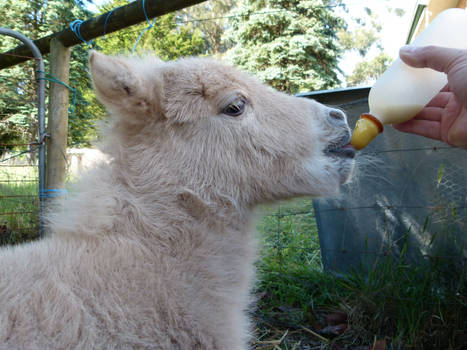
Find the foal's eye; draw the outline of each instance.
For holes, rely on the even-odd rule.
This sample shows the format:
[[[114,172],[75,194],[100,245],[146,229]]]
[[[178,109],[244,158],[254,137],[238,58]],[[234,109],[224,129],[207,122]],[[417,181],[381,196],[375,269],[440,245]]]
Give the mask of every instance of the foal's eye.
[[[222,113],[233,117],[236,117],[240,115],[244,112],[246,104],[246,100],[242,98],[238,98],[222,110]]]

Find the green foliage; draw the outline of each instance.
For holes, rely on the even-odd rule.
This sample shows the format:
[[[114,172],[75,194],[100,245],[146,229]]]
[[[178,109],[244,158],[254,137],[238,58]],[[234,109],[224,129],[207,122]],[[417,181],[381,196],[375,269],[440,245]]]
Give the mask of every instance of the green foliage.
[[[39,213],[38,188],[37,182],[30,181],[37,179],[37,167],[30,166],[23,166],[19,167],[0,167],[0,245],[23,243],[38,238]],[[28,160],[25,154],[15,159],[18,163],[28,164]],[[5,213],[13,213],[6,216]]]
[[[90,76],[88,68],[88,48],[83,45],[79,45],[72,48],[70,63],[70,86],[75,89],[76,98],[71,90],[69,94],[69,120],[68,145],[76,147],[89,145],[93,140],[97,134],[96,127],[96,121],[104,117],[105,115],[103,108],[95,105],[93,102],[94,95]]]
[[[340,29],[338,33],[339,42],[342,48],[347,51],[355,50],[363,57],[367,54],[370,49],[375,45],[379,47],[381,46],[379,34],[382,28],[378,16],[367,7],[365,9],[365,15],[362,17],[353,18],[355,28],[349,31],[349,26]]]
[[[381,52],[374,58],[368,61],[363,60],[356,65],[352,74],[347,77],[347,83],[351,86],[361,85],[365,84],[369,84],[373,81],[380,77],[393,61],[391,57],[383,52]]]
[[[393,13],[397,16],[400,17],[404,16],[405,12],[405,10],[401,8],[388,8],[389,11]]]
[[[241,0],[236,8],[232,10],[228,29],[224,38],[234,46],[227,53],[227,57],[236,65],[254,74],[277,89],[294,93],[304,91],[326,89],[336,87],[339,82],[337,75],[340,52],[337,43],[337,30],[344,25],[343,21],[332,12],[331,1],[327,0],[266,0],[262,1],[246,0]]]
[[[226,15],[234,6],[237,0],[209,0],[183,10],[182,13],[184,22],[189,22],[203,34],[206,46],[206,53],[218,56],[228,49],[228,43],[222,40],[222,38],[226,25]]]
[[[355,31],[351,31],[343,30],[338,33],[339,40],[344,50],[357,50],[361,56],[366,55],[369,50],[373,45],[373,44],[379,40],[378,34],[375,28],[367,29],[363,27],[358,27]]]
[[[0,102],[0,138],[2,142],[13,143],[19,143],[35,141],[37,132],[36,82],[34,78],[36,67],[33,59],[22,64],[0,71],[0,89],[2,93],[2,98]],[[33,1],[21,0],[2,3],[2,26],[15,30],[32,39],[37,39],[59,31],[76,18],[85,18],[90,17],[89,11],[85,10],[81,1],[67,0],[63,1],[53,0],[37,0]],[[91,88],[87,70],[87,54],[85,48],[78,46],[73,49],[70,76],[70,85],[81,91]],[[85,101],[79,101],[75,109],[75,113],[70,119],[70,143],[82,143],[88,132],[88,121],[93,119],[93,115],[88,113]],[[5,36],[0,36],[0,52],[5,52],[21,44],[18,40]],[[46,72],[50,72],[48,59],[47,55],[45,58]],[[70,96],[70,105],[73,100]]]
[[[101,38],[97,39],[97,45],[102,52],[110,54],[127,53],[132,53],[134,47],[136,52],[143,54],[149,52],[158,56],[164,60],[170,60],[179,58],[185,56],[199,55],[205,53],[206,49],[206,43],[200,30],[194,27],[191,22],[180,25],[179,22],[183,22],[184,16],[182,12],[175,12],[157,18],[152,27],[143,33],[135,48],[135,44],[142,31],[150,25],[146,22],[124,29]],[[99,9],[103,13],[107,12],[117,7],[123,6],[131,2],[126,0],[115,0],[106,4]]]
[[[392,58],[384,52],[381,43],[380,33],[382,28],[379,17],[368,8],[365,8],[365,14],[361,17],[353,18],[352,26],[342,29],[338,32],[339,41],[341,48],[346,51],[357,51],[361,57],[361,61],[356,64],[352,73],[346,77],[348,87],[357,85],[370,84],[380,76],[388,67],[392,62]],[[369,52],[376,48],[377,55],[369,60],[367,57]],[[395,15],[401,15],[401,9],[394,9]]]

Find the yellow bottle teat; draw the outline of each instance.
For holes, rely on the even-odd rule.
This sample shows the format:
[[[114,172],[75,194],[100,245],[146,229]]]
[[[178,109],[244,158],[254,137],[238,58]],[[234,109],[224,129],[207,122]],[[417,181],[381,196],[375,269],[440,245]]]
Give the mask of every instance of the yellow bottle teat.
[[[351,144],[354,148],[358,150],[362,149],[368,145],[371,141],[371,140],[384,130],[383,126],[381,122],[371,114],[362,114],[357,122],[351,138]]]

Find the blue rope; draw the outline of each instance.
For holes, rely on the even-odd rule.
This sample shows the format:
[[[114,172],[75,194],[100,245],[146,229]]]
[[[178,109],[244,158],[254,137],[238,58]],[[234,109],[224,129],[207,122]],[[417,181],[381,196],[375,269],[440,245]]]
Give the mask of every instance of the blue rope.
[[[153,24],[151,23],[149,18],[148,17],[145,7],[145,0],[142,0],[142,2],[143,12],[148,23],[151,28]]]
[[[91,45],[91,41],[88,41],[84,39],[80,32],[80,27],[83,22],[84,24],[84,21],[79,19],[77,19],[70,23],[70,28],[77,37],[82,41],[88,45]]]
[[[134,53],[136,48],[142,36],[147,30],[151,29],[156,21],[156,18],[152,23],[148,17],[145,7],[145,0],[142,0],[142,2],[143,12],[147,21],[148,25],[149,26],[142,30],[137,39],[133,48],[132,53],[133,55]]]
[[[70,117],[72,118],[74,117],[75,107],[76,107],[77,91],[76,89],[68,85],[62,81],[50,74],[39,70],[35,72],[42,73],[47,77],[39,77],[35,80],[45,80],[60,84],[61,85],[67,88],[71,91],[73,92],[73,101],[72,105],[69,109]]]
[[[112,10],[111,10],[106,17],[106,19],[104,25],[103,39],[106,40],[106,29],[108,21],[111,15],[117,8],[116,8]]]
[[[62,196],[69,194],[68,193],[66,189],[45,189],[43,190],[39,190],[39,197],[42,198],[54,198]]]

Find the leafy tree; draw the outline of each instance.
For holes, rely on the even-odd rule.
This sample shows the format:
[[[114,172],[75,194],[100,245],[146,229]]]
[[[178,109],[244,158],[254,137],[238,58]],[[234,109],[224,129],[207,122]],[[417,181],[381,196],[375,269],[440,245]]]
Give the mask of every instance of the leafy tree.
[[[377,15],[368,8],[365,8],[365,16],[353,19],[356,26],[355,30],[341,29],[338,34],[340,44],[344,51],[357,51],[361,57],[361,61],[356,64],[352,73],[346,79],[348,86],[354,86],[364,84],[370,84],[380,76],[389,66],[393,60],[390,56],[385,53],[381,44],[381,39],[379,34],[382,28],[381,24]],[[402,16],[405,12],[399,8],[388,8],[389,12],[393,13],[397,16]],[[368,52],[373,49],[376,49],[376,56],[368,57]]]
[[[228,43],[222,40],[222,37],[224,33],[228,16],[227,15],[230,10],[235,7],[236,0],[210,0],[188,8],[182,11],[184,23],[192,22],[194,27],[199,29],[202,33],[206,42],[206,53],[219,56],[229,48]]]
[[[377,56],[370,60],[364,60],[358,63],[355,67],[351,75],[347,76],[347,82],[349,86],[355,86],[361,84],[370,84],[380,77],[391,63],[392,63],[393,59],[385,53],[381,51]]]
[[[348,30],[348,26],[339,30],[338,34],[339,42],[343,49],[346,51],[356,50],[363,58],[375,44],[381,50],[381,46],[379,34],[381,32],[382,26],[378,21],[378,17],[369,8],[365,8],[366,16],[362,17],[353,18],[354,23],[356,24],[356,28],[353,30]]]
[[[183,12],[176,12],[162,16],[151,22],[154,26],[142,33],[150,25],[146,22],[142,23],[116,32],[98,39],[97,42],[98,47],[105,53],[115,54],[116,53],[132,53],[134,48],[136,53],[143,53],[150,52],[155,54],[164,60],[176,59],[180,57],[186,56],[203,54],[206,49],[206,43],[200,30],[194,27],[192,23],[186,23],[178,24],[183,21]],[[117,7],[126,5],[131,1],[123,0],[114,0],[99,8],[100,12],[105,13]],[[141,33],[142,34],[138,42],[137,41]]]
[[[6,143],[18,143],[35,141],[37,132],[36,86],[35,73],[36,66],[34,60],[29,61],[0,71],[0,88],[2,95],[0,102],[0,139]],[[61,30],[76,18],[87,18],[91,16],[90,12],[85,9],[83,1],[65,0],[36,0],[32,1],[24,0],[7,1],[2,4],[2,26],[15,30],[34,40]],[[91,88],[87,71],[87,56],[86,49],[77,45],[72,51],[72,65],[70,75],[70,85],[75,87],[79,92]],[[86,110],[86,102],[80,98],[74,109],[74,114],[70,116],[70,143],[82,143],[87,132],[86,123],[93,118]],[[5,52],[21,43],[12,37],[0,36],[0,52]],[[48,57],[45,56],[46,73],[50,71]],[[73,103],[73,94],[70,94],[70,104]]]
[[[233,17],[228,21],[230,26],[224,38],[233,44],[232,49],[227,52],[227,57],[236,65],[248,71],[253,72],[260,78],[276,88],[293,93],[297,92],[332,88],[338,85],[338,62],[341,52],[337,42],[337,30],[345,25],[342,20],[333,13],[333,7],[336,3],[329,0],[240,0],[238,6],[229,14]]]

